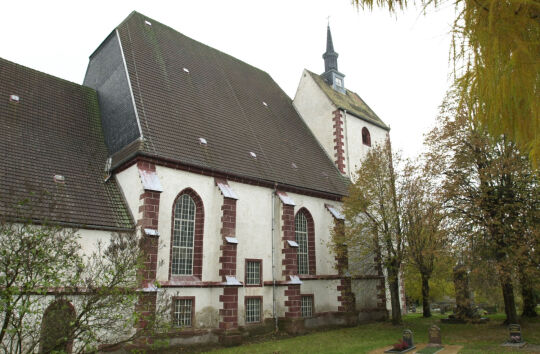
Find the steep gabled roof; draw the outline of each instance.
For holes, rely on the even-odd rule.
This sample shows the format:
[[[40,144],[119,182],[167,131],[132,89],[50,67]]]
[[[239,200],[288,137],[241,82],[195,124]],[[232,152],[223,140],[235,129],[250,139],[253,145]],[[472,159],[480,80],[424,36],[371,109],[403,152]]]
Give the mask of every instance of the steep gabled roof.
[[[263,181],[274,182],[296,187],[340,195],[346,195],[347,181],[339,172],[293,107],[291,100],[267,73],[224,53],[191,39],[156,21],[135,12],[117,27],[144,139],[139,151],[161,158],[170,159],[207,169]],[[200,144],[199,138],[205,138],[208,144]]]
[[[345,94],[338,92],[325,82],[321,76],[310,71],[306,70],[329,99],[338,108],[343,109],[359,118],[364,120],[386,130],[391,130],[371,109],[360,97],[358,94],[347,89]]]
[[[117,185],[113,178],[104,184],[104,169],[107,153],[103,138],[96,92],[89,88],[42,73],[0,58],[0,154],[2,161],[0,172],[0,216],[10,218],[18,217],[14,204],[30,200],[24,209],[31,208],[31,214],[23,214],[37,221],[50,221],[64,223],[78,227],[122,230],[134,227]],[[58,183],[54,180],[55,175],[63,176],[66,181]],[[10,100],[11,95],[17,95],[20,101]]]

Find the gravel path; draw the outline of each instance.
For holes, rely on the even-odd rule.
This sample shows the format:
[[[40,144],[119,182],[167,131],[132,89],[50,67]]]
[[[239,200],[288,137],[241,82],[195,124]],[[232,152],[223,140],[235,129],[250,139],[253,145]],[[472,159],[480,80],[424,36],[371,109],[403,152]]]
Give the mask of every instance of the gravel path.
[[[462,346],[456,345],[444,345],[444,349],[441,351],[437,352],[437,354],[455,354],[459,352],[459,350],[463,348]],[[370,352],[369,354],[383,354],[385,350],[387,350],[391,349],[391,346],[387,346],[389,347],[380,348]],[[417,348],[412,351],[406,353],[409,354],[413,354],[417,352],[417,351],[426,347],[426,344],[417,344]]]

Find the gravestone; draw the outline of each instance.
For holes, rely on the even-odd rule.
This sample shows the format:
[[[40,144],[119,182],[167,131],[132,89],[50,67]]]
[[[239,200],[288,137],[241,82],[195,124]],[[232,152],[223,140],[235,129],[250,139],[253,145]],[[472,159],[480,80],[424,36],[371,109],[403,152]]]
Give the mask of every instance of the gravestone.
[[[429,341],[428,346],[433,347],[440,347],[442,343],[441,338],[440,332],[440,328],[435,325],[432,325],[429,329],[428,333],[429,335]]]
[[[521,330],[521,328],[519,324],[510,324],[508,328],[509,328],[509,340],[501,345],[503,345],[503,346],[519,348],[525,347],[527,343],[523,340]]]
[[[519,324],[510,324],[509,327],[509,332],[510,340],[508,340],[512,343],[522,343],[523,341],[521,332],[521,328]]]
[[[408,348],[410,348],[414,347],[413,334],[411,330],[407,329],[403,331],[403,341],[407,344]]]

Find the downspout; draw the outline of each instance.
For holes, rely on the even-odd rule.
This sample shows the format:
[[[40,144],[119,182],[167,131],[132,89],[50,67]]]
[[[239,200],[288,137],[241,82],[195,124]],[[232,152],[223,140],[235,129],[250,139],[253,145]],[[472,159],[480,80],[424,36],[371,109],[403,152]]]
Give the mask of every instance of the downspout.
[[[346,151],[347,169],[349,178],[351,178],[350,164],[351,164],[349,156],[349,145],[348,134],[347,115],[347,110],[344,109],[344,139],[346,139]]]
[[[275,235],[275,198],[277,191],[277,183],[274,184],[274,189],[272,192],[272,213],[271,211],[272,219],[271,233],[272,243],[272,281],[273,311],[273,315],[275,323],[275,331],[278,332],[278,323],[276,294],[276,288],[275,265],[275,241],[274,243]]]

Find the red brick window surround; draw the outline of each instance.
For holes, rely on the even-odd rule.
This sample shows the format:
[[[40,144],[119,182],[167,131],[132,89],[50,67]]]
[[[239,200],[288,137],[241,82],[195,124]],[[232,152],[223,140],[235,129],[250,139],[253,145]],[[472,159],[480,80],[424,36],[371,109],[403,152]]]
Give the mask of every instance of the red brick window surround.
[[[315,312],[314,309],[314,295],[312,294],[302,294],[301,297],[301,317],[307,318],[312,317]]]
[[[371,146],[371,141],[370,134],[369,130],[365,127],[363,127],[362,130],[362,142],[364,145]]]
[[[169,279],[195,276],[201,281],[202,273],[202,266],[204,222],[204,209],[202,200],[198,194],[189,187],[179,193],[173,202],[172,211],[171,233],[170,254]]]
[[[305,275],[316,275],[315,242],[314,222],[312,216],[306,208],[301,208],[297,213],[295,217],[295,237],[298,244],[297,254],[298,274]]]
[[[245,287],[261,287],[263,283],[262,282],[262,259],[245,259]]]
[[[173,322],[174,326],[179,327],[192,327],[194,322],[195,297],[172,297],[172,307]]]
[[[243,299],[245,299],[245,324],[262,323],[262,296],[247,296]]]

